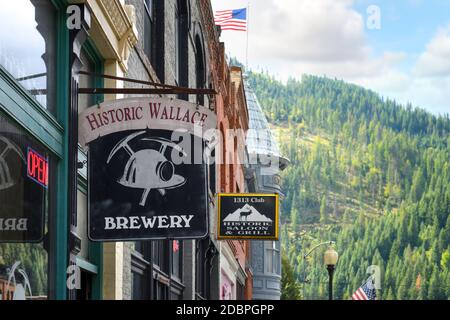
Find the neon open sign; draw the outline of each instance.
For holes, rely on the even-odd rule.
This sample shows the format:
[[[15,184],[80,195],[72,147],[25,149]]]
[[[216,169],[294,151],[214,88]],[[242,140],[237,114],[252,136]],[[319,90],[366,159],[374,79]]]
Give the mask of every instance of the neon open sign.
[[[28,148],[27,161],[27,173],[28,177],[42,186],[46,188],[48,187],[48,159],[44,157],[31,148]]]

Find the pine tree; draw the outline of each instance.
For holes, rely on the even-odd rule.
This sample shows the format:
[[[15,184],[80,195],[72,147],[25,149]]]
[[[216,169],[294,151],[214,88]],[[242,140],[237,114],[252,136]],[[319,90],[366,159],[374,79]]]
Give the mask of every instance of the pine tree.
[[[320,223],[324,224],[328,223],[327,206],[327,200],[325,194],[322,198],[320,206]]]
[[[288,258],[283,253],[282,258],[282,267],[283,273],[282,271],[281,288],[281,300],[301,300],[300,287],[298,283],[295,278],[291,263],[290,263]]]
[[[441,283],[438,269],[434,266],[433,271],[430,280],[430,284],[428,290],[428,299],[431,300],[441,299],[442,298],[441,293],[441,289],[442,283]]]

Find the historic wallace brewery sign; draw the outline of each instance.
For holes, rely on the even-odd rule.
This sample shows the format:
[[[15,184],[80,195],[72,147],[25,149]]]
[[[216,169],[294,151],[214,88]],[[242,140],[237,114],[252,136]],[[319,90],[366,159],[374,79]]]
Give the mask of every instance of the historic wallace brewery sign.
[[[218,239],[251,239],[274,240],[278,240],[278,194],[218,194]]]
[[[111,241],[153,239],[191,239],[205,237],[208,232],[206,163],[202,158],[204,145],[203,134],[210,129],[215,129],[216,115],[208,109],[184,101],[164,98],[134,98],[113,101],[89,108],[79,116],[80,142],[87,144],[89,164],[88,217],[89,239],[96,241]]]

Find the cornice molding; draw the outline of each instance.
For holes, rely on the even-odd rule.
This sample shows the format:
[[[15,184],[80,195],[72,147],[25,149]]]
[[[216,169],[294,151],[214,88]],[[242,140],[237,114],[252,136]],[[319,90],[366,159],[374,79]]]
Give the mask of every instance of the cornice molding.
[[[118,43],[118,53],[120,57],[119,63],[122,69],[125,71],[127,70],[127,62],[131,52],[131,49],[138,43],[138,33],[136,27],[135,8],[131,5],[124,5],[118,0],[96,0],[96,1],[104,16],[108,22],[115,36]]]

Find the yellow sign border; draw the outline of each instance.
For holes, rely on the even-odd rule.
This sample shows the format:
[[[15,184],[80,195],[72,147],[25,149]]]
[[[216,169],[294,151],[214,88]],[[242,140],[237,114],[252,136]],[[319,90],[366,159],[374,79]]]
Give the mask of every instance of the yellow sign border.
[[[218,217],[217,224],[217,239],[220,240],[267,240],[278,241],[279,239],[279,194],[277,193],[217,193],[217,219]],[[275,196],[276,205],[275,206],[275,236],[221,236],[221,221],[220,217],[221,207],[221,197],[235,197],[237,196],[244,197],[250,197]]]

